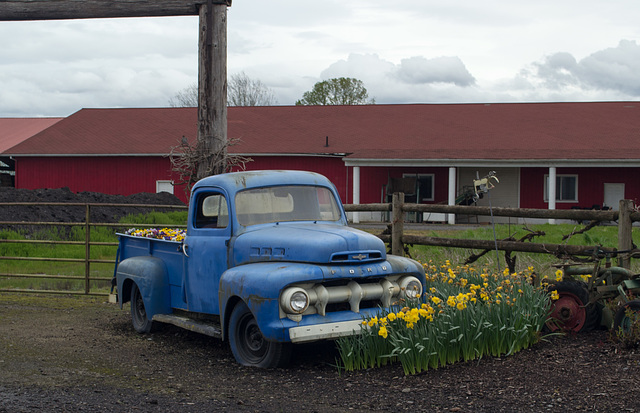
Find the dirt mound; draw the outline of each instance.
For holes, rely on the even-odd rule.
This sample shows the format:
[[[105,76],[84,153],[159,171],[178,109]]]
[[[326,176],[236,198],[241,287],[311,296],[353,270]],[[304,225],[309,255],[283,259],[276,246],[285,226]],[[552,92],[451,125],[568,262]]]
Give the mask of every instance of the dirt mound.
[[[23,203],[106,204],[173,205],[185,205],[175,196],[166,192],[156,193],[140,193],[127,196],[106,194],[93,192],[84,192],[74,193],[69,188],[28,190],[8,187],[0,187],[0,203]],[[51,205],[45,206],[31,205],[13,206],[1,205],[0,210],[0,222],[85,222],[86,206],[65,205],[61,206]],[[146,208],[122,206],[91,206],[90,210],[92,222],[112,223],[127,215],[148,212],[152,208]]]

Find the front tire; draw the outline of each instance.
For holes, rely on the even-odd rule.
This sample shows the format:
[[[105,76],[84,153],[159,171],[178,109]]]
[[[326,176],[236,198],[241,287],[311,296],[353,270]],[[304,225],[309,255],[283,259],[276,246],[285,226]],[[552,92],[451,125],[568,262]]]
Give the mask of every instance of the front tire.
[[[132,324],[134,328],[138,333],[145,334],[151,332],[154,325],[153,321],[148,319],[146,310],[143,299],[137,284],[133,283],[131,293],[131,312]]]
[[[237,362],[245,366],[268,368],[282,367],[288,364],[290,358],[291,348],[291,343],[286,343],[274,342],[266,340],[262,334],[255,318],[247,306],[244,302],[240,302],[233,308],[229,322],[229,341],[232,352]]]

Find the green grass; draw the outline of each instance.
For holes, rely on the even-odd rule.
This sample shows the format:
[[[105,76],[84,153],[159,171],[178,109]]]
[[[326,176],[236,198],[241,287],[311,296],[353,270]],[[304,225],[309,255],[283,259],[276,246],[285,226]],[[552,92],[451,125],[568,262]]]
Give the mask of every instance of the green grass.
[[[616,248],[618,244],[618,226],[598,226],[583,234],[575,235],[565,241],[562,237],[582,228],[582,226],[568,224],[544,225],[531,225],[526,228],[532,231],[541,231],[546,235],[533,238],[533,243],[562,244],[592,246],[601,246],[611,248]],[[462,265],[471,255],[480,253],[482,251],[459,248],[450,248],[415,245],[409,248],[412,257],[422,262],[433,262],[437,263],[449,260],[455,265]],[[563,262],[563,260],[552,255],[518,252],[513,252],[511,256],[517,256],[515,271],[523,271],[533,266],[538,274],[554,274],[555,268],[551,265]],[[455,229],[433,230],[422,231],[418,233],[410,231],[411,235],[422,235],[435,237],[461,239],[494,240],[493,228],[489,226],[481,226],[473,228],[460,230]],[[506,267],[503,250],[498,252],[499,260],[497,260],[495,250],[491,250],[472,265],[479,267],[488,267],[499,273]],[[530,232],[520,225],[497,224],[496,229],[496,236],[498,240],[510,237],[518,240]],[[639,265],[632,260],[632,270],[638,271]],[[615,259],[611,264],[616,265]]]
[[[562,241],[562,236],[580,228],[582,226],[565,224],[551,225],[550,224],[530,226],[531,230],[544,232],[546,236],[534,238],[534,242],[594,246],[617,247],[617,226],[597,226],[585,234],[576,235],[567,241]],[[85,259],[85,245],[18,244],[2,242],[0,246],[0,256],[67,258]],[[85,263],[0,260],[0,273],[40,274],[85,276]],[[451,261],[455,265],[462,265],[468,257],[481,251],[456,248],[449,248],[414,245],[409,250],[412,257],[426,263]],[[4,230],[0,228],[0,239],[25,239],[85,241],[85,227],[50,227],[45,230],[41,230],[29,233]],[[84,280],[50,280],[39,278],[6,278],[0,278],[0,288],[17,288],[59,290],[84,290]],[[155,212],[125,216],[121,221],[126,228],[142,224],[155,225],[159,227],[185,225],[187,218],[187,211],[176,211],[167,213]],[[440,230],[406,231],[413,235],[423,235],[436,237],[493,240],[493,230],[491,226],[485,225],[461,230],[447,228]],[[516,271],[523,271],[532,266],[539,275],[552,275],[556,269],[551,266],[562,261],[550,255],[523,253],[516,252]],[[479,267],[487,267],[498,273],[505,268],[504,252],[499,253],[499,262],[494,251],[490,251],[472,265]],[[117,242],[116,230],[111,227],[91,227],[91,242]],[[502,239],[511,236],[517,240],[528,233],[522,226],[499,224],[496,228],[497,238]],[[115,260],[116,246],[95,246],[91,246],[91,259]],[[92,263],[90,276],[110,279],[113,274],[113,264]],[[91,287],[104,291],[108,291],[109,286],[107,281],[95,281]],[[632,270],[637,270],[638,265],[632,260]]]
[[[18,243],[0,242],[0,257],[24,257],[85,259],[85,245]],[[74,263],[64,262],[11,260],[0,259],[1,273],[16,274],[74,276],[85,277],[85,262]],[[0,240],[36,240],[85,242],[86,232],[84,227],[51,226],[33,231],[12,231],[0,228]],[[84,291],[85,280],[14,277],[0,277],[0,288],[70,291]],[[186,224],[187,211],[165,213],[153,212],[146,214],[128,215],[120,220],[124,228],[133,227],[142,224],[152,224],[160,227]],[[110,281],[114,271],[114,263],[90,263],[90,278],[101,278],[105,280],[96,280],[91,282],[91,292],[108,292],[110,288]],[[112,227],[97,227],[90,228],[91,242],[106,242],[117,243],[116,229]],[[115,261],[117,246],[92,245],[90,249],[90,259]]]

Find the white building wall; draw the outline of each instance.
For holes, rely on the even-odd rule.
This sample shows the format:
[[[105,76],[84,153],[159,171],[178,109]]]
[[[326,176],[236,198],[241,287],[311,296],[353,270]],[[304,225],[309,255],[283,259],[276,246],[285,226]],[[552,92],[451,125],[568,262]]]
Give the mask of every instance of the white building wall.
[[[491,207],[500,207],[519,208],[520,190],[520,168],[494,168],[495,176],[499,179],[499,183],[495,183],[495,188],[491,189],[489,194],[483,194],[482,199],[478,199],[477,206],[489,206],[491,201]],[[491,171],[489,169],[479,168],[459,168],[458,175],[458,194],[462,193],[463,186],[473,186],[473,180],[477,179],[476,171],[481,179]],[[476,222],[476,216],[465,216],[459,215],[457,218],[457,223]],[[516,222],[517,218],[501,217],[494,217],[495,222]],[[481,217],[477,217],[478,222],[491,222],[491,216]]]

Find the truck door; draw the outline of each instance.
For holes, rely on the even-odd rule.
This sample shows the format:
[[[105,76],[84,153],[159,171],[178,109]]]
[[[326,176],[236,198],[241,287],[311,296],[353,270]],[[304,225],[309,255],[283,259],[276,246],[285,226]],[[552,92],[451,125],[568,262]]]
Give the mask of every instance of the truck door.
[[[218,288],[221,275],[228,267],[228,244],[231,234],[231,223],[226,195],[221,191],[203,188],[196,193],[191,200],[196,203],[189,218],[189,226],[187,235],[184,240],[185,252],[185,263],[183,289],[188,311],[219,315],[218,294]]]

